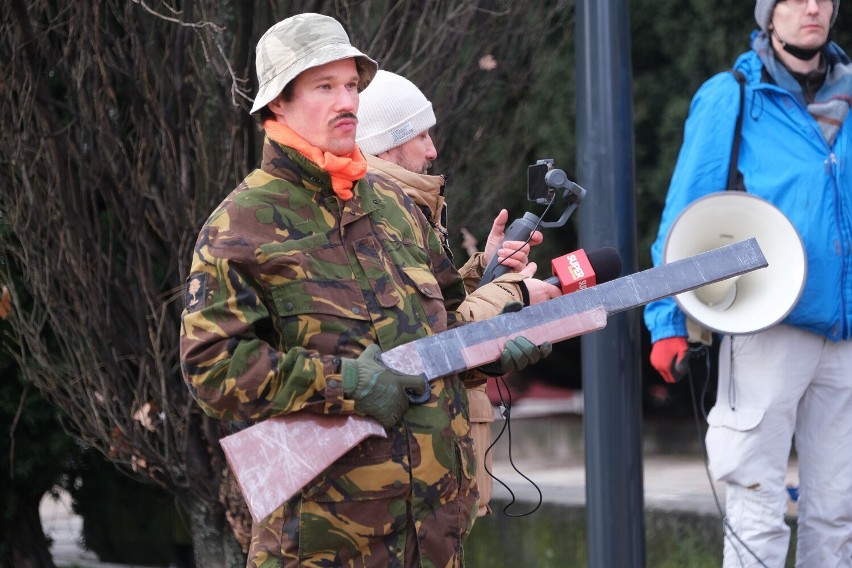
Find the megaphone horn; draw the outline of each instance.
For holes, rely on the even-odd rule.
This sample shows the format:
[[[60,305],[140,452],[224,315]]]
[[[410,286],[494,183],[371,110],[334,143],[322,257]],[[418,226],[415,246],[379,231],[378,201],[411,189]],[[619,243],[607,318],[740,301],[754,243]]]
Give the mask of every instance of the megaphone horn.
[[[769,328],[784,319],[794,307],[804,287],[806,272],[806,253],[796,229],[785,215],[776,207],[760,197],[742,191],[721,191],[698,199],[681,212],[670,228],[663,250],[663,261],[667,263],[749,238],[755,237],[768,262],[768,267],[731,279],[699,288],[676,296],[676,301],[685,314],[703,326],[718,333],[735,335],[752,333]]]

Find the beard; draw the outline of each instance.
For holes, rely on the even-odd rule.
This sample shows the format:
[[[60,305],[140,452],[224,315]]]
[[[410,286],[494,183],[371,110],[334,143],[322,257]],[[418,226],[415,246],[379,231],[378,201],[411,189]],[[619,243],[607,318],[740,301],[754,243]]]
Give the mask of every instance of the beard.
[[[423,175],[427,174],[432,165],[431,161],[425,160],[421,161],[417,161],[406,159],[401,159],[399,165],[405,169]]]

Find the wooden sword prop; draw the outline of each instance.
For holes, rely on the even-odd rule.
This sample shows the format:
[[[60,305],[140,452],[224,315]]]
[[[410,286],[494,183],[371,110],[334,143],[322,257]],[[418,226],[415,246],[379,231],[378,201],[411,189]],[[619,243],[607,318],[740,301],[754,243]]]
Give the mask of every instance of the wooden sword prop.
[[[498,360],[505,343],[514,337],[523,336],[538,345],[546,341],[557,342],[605,327],[607,316],[764,267],[768,264],[756,240],[752,238],[606,282],[510,313],[500,315],[490,319],[471,323],[390,349],[381,355],[382,362],[396,371],[411,375],[421,375],[432,380]]]
[[[396,347],[383,353],[382,360],[389,367],[406,374],[421,375],[430,380],[489,363],[499,358],[507,340],[522,335],[537,344],[547,341],[556,342],[604,328],[609,315],[768,266],[767,260],[753,238],[626,276],[488,320],[468,324]],[[219,440],[255,521],[259,522],[319,475],[338,458],[369,436],[386,436],[385,430],[373,419],[350,415],[322,415],[300,412],[266,420]]]

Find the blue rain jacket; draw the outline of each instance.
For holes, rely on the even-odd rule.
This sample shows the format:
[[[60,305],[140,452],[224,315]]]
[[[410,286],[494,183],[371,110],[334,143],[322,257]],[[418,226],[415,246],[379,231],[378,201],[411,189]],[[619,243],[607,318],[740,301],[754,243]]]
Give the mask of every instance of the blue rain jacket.
[[[849,166],[852,159],[852,112],[847,114],[832,145],[828,144],[815,120],[798,97],[774,84],[761,82],[763,63],[754,48],[758,34],[752,34],[752,50],[741,55],[734,66],[747,77],[739,165],[747,191],[765,199],[780,209],[796,227],[807,253],[807,274],[805,287],[797,304],[783,322],[836,340],[849,339],[852,334],[852,173]],[[684,139],[670,185],[656,240],[651,249],[653,264],[660,264],[668,230],[681,211],[694,200],[725,188],[740,94],[739,86],[731,72],[723,72],[705,82],[693,98],[684,132]],[[644,318],[653,342],[669,337],[686,336],[685,316],[672,297],[646,305]],[[847,56],[831,42],[827,49],[827,56],[832,65],[835,90],[838,82],[848,91],[852,69]]]

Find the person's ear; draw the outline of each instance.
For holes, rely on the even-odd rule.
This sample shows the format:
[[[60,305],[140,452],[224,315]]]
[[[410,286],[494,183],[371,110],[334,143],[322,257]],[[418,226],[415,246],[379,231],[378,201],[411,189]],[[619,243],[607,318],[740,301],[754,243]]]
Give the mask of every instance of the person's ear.
[[[283,116],[283,105],[285,104],[282,96],[280,94],[276,97],[267,104],[267,107],[272,114],[277,118]]]
[[[395,157],[392,153],[393,149],[389,149],[391,150],[387,150],[376,156],[377,157],[383,160],[391,162],[395,162]]]

